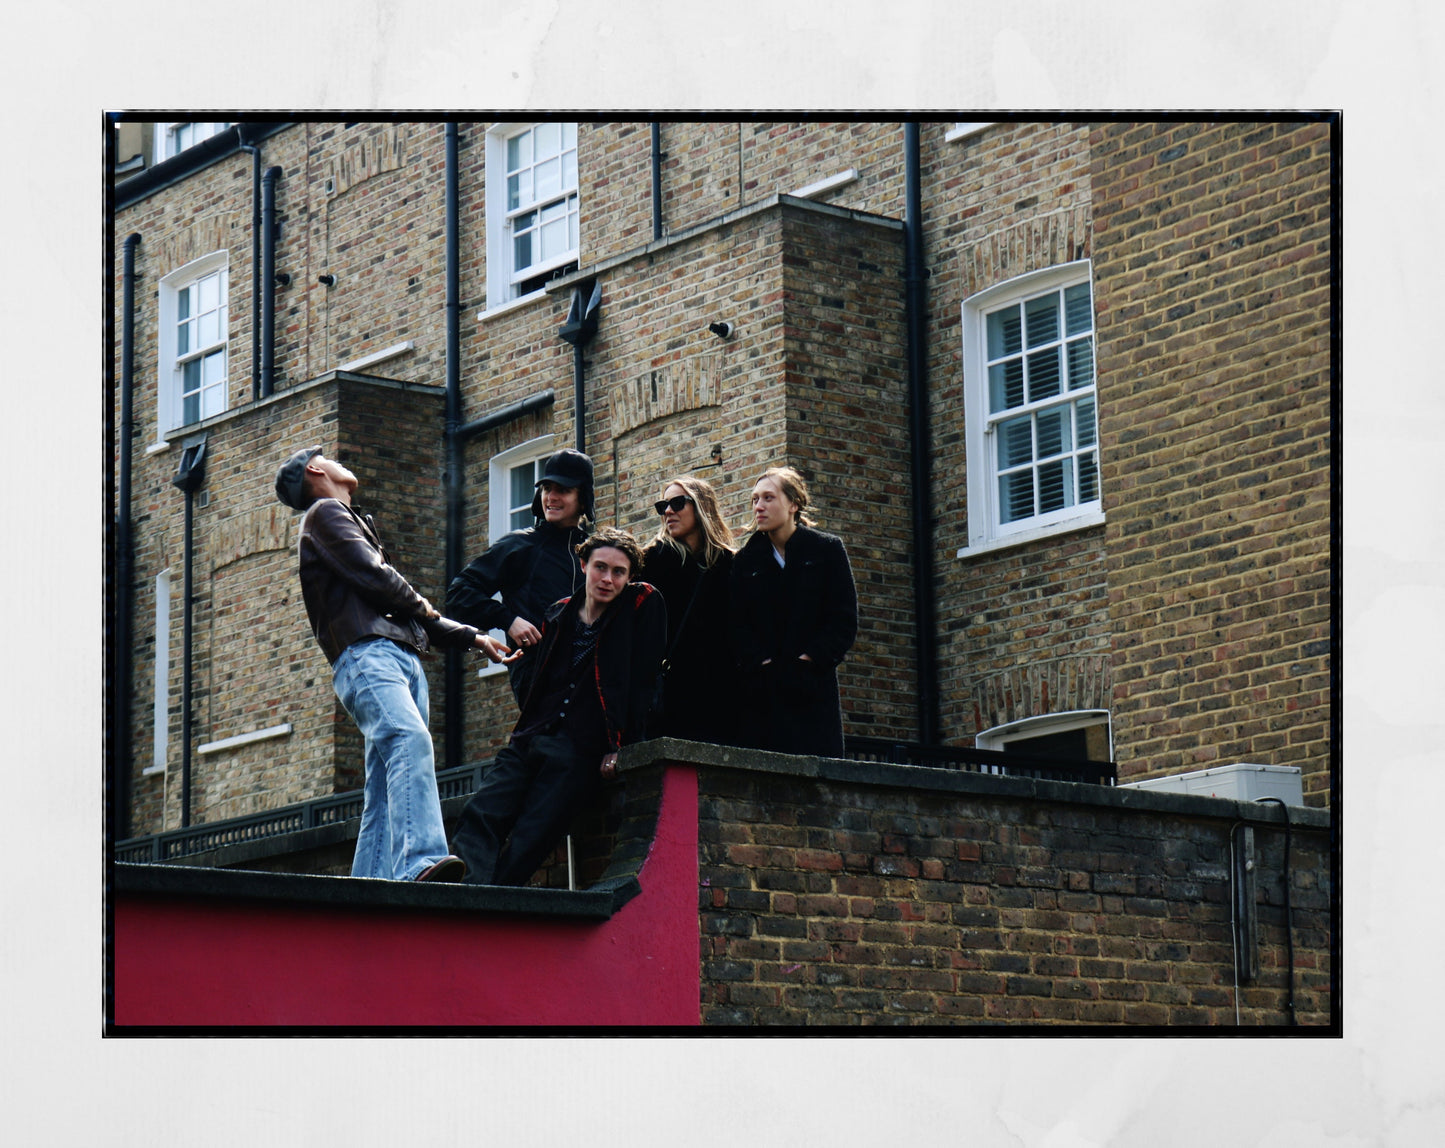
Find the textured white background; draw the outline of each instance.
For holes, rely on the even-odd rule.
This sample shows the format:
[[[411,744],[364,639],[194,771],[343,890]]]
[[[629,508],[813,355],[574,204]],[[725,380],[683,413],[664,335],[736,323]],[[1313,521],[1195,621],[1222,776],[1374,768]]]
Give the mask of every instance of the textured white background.
[[[1438,5],[1391,0],[977,4],[973,2],[653,4],[630,0],[521,3],[256,2],[242,5],[48,3],[9,10],[0,184],[0,322],[5,348],[0,503],[8,655],[0,665],[6,856],[0,929],[0,1109],[10,1144],[432,1145],[475,1142],[813,1145],[879,1142],[1040,1146],[1266,1145],[1275,1148],[1445,1143],[1445,1078],[1429,1042],[1441,1020],[1440,812],[1445,794],[1437,658],[1445,612],[1445,558],[1437,499],[1443,398],[1422,349],[1438,342],[1439,69],[1445,37]],[[441,1041],[305,1040],[101,1040],[102,520],[101,111],[144,108],[1047,109],[1343,109],[1345,149],[1344,688],[1344,1038],[1340,1040],[953,1039]]]

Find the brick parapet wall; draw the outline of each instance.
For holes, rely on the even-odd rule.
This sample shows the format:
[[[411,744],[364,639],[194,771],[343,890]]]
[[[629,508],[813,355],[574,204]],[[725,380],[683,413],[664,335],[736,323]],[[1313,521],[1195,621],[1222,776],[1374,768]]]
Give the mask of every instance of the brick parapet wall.
[[[700,769],[700,952],[704,1025],[939,1025],[1278,1026],[1287,1024],[1284,835],[1278,810],[1227,802],[1093,787],[769,755],[746,762],[733,750],[732,761]],[[1328,822],[1296,808],[1289,862],[1297,1020],[1304,1025],[1332,1024]],[[1230,830],[1243,817],[1255,825],[1259,977],[1236,988],[1230,914]]]
[[[1328,804],[1330,777],[1330,219],[1330,128],[1323,123],[1117,123],[1092,131],[1102,463],[1121,775],[1132,778],[1240,761],[1301,767],[1310,803]]]

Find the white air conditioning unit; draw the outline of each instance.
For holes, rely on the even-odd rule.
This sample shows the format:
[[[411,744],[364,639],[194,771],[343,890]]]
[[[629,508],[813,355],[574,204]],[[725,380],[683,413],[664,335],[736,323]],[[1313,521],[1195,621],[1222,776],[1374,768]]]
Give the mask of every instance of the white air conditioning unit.
[[[1237,763],[1135,782],[1121,783],[1120,787],[1147,789],[1223,798],[1240,801],[1256,801],[1262,798],[1277,798],[1289,805],[1304,806],[1301,768],[1249,763]]]

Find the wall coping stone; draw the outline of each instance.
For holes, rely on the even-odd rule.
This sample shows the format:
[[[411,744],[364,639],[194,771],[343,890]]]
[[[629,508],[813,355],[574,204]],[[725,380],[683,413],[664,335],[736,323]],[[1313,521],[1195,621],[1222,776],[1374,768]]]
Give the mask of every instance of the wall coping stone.
[[[619,773],[665,763],[781,775],[824,781],[958,795],[1044,801],[1146,813],[1283,825],[1287,817],[1284,808],[1274,803],[1248,802],[1216,797],[1007,776],[933,767],[795,755],[767,751],[658,738],[622,748],[618,761]],[[1328,830],[1332,824],[1330,810],[1290,805],[1287,822],[1295,829]]]
[[[605,880],[583,891],[533,887],[480,886],[451,883],[421,883],[310,874],[293,874],[161,864],[115,863],[109,895],[177,897],[309,904],[348,909],[399,909],[415,911],[498,914],[606,920],[642,890],[635,877]]]

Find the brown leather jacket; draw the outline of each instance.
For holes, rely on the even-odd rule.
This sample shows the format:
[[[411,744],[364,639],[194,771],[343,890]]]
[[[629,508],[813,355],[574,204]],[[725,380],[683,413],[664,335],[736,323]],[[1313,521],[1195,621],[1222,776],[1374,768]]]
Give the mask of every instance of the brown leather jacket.
[[[333,663],[348,646],[366,637],[386,637],[423,653],[429,648],[429,638],[440,646],[470,648],[478,631],[474,628],[442,617],[426,618],[432,607],[392,566],[371,522],[337,499],[319,499],[307,509],[300,528],[298,546],[303,596],[312,631],[329,662]]]

